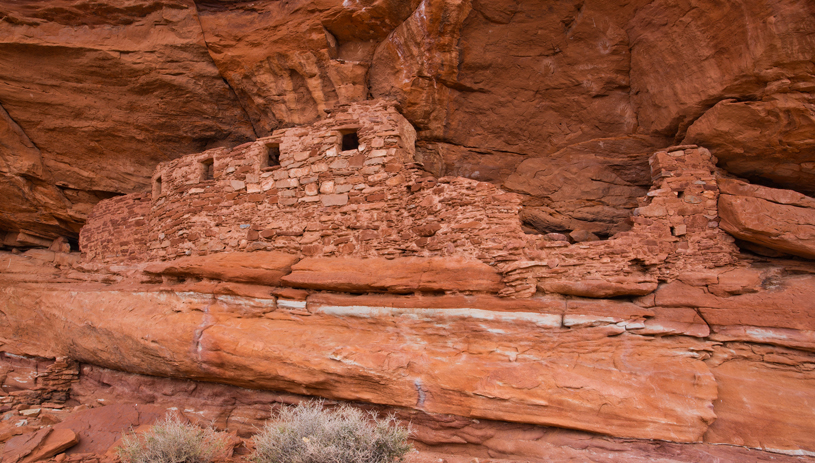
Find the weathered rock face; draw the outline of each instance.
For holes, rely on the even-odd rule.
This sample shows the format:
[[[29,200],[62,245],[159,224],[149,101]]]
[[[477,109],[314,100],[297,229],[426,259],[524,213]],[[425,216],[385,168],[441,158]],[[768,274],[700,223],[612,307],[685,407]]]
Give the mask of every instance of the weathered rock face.
[[[719,214],[722,218],[722,228],[737,238],[782,252],[815,260],[815,199],[792,191],[774,189],[723,178],[720,182],[723,194],[719,198]]]
[[[313,122],[325,116],[324,109],[366,99],[368,93],[367,74],[375,47],[416,9],[419,1],[366,1],[362,2],[300,1],[284,3],[270,1],[235,4],[231,2],[197,2],[201,25],[211,57],[223,77],[234,88],[241,103],[249,115],[258,136],[269,136],[274,128]]]
[[[632,95],[637,111],[639,125],[646,131],[681,137],[693,122],[719,101],[730,99],[755,99],[783,92],[810,92],[813,84],[813,66],[810,53],[815,43],[812,4],[799,0],[736,1],[721,4],[712,9],[696,1],[659,0],[639,9],[628,25],[631,44]],[[773,139],[770,134],[764,140],[768,143]]]
[[[306,400],[303,396],[242,388],[220,384],[139,375],[83,364],[81,376],[71,384],[71,402],[82,404],[73,408],[55,403],[44,403],[38,416],[25,418],[29,425],[15,426],[24,415],[0,422],[0,448],[6,439],[4,429],[23,434],[33,434],[41,424],[56,429],[71,429],[81,442],[67,451],[69,459],[78,459],[88,452],[95,453],[94,458],[117,445],[116,439],[129,428],[141,430],[166,412],[195,423],[230,429],[246,441],[271,417],[271,413],[280,407]],[[610,462],[624,460],[644,463],[649,461],[692,462],[712,460],[778,462],[803,461],[800,457],[761,452],[741,447],[704,444],[678,444],[661,441],[617,439],[585,432],[524,424],[469,419],[452,415],[437,415],[409,409],[356,404],[356,407],[380,414],[392,413],[405,423],[410,423],[414,444],[421,452],[408,456],[409,463],[429,463],[444,459],[449,462],[463,463],[479,457],[499,463],[510,463],[516,461],[578,461],[588,459]],[[30,369],[39,361],[35,358],[20,357],[13,363],[21,370]],[[240,440],[233,437],[230,443],[240,444]],[[326,401],[328,407],[334,406],[333,401]],[[0,371],[5,363],[0,358]]]
[[[226,398],[204,412],[226,426],[244,429],[266,416],[258,408],[303,394],[368,403],[423,420],[421,443],[451,447],[476,442],[487,457],[590,458],[549,444],[559,439],[540,425],[620,437],[738,445],[792,453],[815,452],[812,386],[815,358],[813,214],[814,153],[815,7],[806,0],[738,1],[718,4],[673,0],[551,2],[462,0],[128,1],[7,2],[0,10],[0,247],[37,248],[20,255],[0,252],[0,348],[18,371],[0,366],[0,410],[75,396],[93,402],[101,388],[77,387],[77,360],[87,372],[128,382],[131,396],[145,398],[138,384],[160,386],[156,376],[213,383],[211,390],[190,381],[164,390],[181,395],[199,387],[210,395],[234,386],[257,390],[231,418]],[[24,384],[32,370],[12,355],[40,355],[34,388]],[[647,444],[611,440],[593,449]],[[581,434],[566,443],[600,439]]]
[[[716,394],[715,384],[701,359],[686,356],[691,350],[707,350],[706,343],[688,338],[663,340],[623,334],[616,328],[561,329],[560,315],[513,311],[492,313],[488,305],[448,310],[421,307],[387,310],[388,301],[320,298],[302,304],[310,316],[291,314],[284,308],[258,307],[254,316],[234,316],[237,306],[233,300],[163,293],[79,292],[74,299],[77,305],[65,305],[62,290],[38,290],[40,328],[60,336],[36,336],[21,318],[30,311],[32,290],[21,287],[3,289],[4,338],[45,355],[66,354],[86,362],[122,370],[230,383],[246,387],[286,390],[303,394],[416,408],[428,412],[561,426],[623,436],[660,438],[678,441],[698,441],[715,416],[710,405]],[[106,321],[86,311],[88,307],[105,307]],[[157,356],[167,360],[162,368],[152,360]],[[104,349],[116,344],[127,349]],[[600,373],[614,369],[613,376]]]
[[[6,18],[0,27],[0,59],[2,65],[0,97],[3,139],[0,157],[6,159],[2,183],[11,200],[2,202],[3,228],[11,230],[29,229],[49,239],[61,234],[75,236],[93,204],[114,194],[138,191],[148,185],[150,175],[157,162],[214,145],[239,143],[255,136],[248,119],[232,91],[210,59],[193,2],[180,1],[158,3],[133,1],[98,5],[83,2],[6,4],[0,7],[0,15]],[[37,212],[36,220],[25,216]]]
[[[741,102],[732,100],[725,100],[718,103],[690,126],[684,141],[709,147],[720,160],[720,165],[733,174],[753,180],[799,191],[812,196],[815,192],[815,102],[810,93],[791,92],[771,95],[760,101]],[[811,92],[815,90],[815,83],[797,86]],[[792,84],[787,81],[784,85],[788,87]]]
[[[358,101],[371,97],[397,97],[408,120],[417,127],[426,163],[439,175],[458,175],[500,183],[530,193],[535,225],[615,233],[640,191],[648,153],[688,134],[688,143],[704,142],[733,173],[812,193],[810,92],[815,84],[811,55],[815,11],[805,0],[765,0],[699,8],[692,2],[623,2],[589,1],[576,4],[427,0],[420,2],[364,1],[235,2],[178,0],[159,3],[131,0],[124,4],[74,2],[7,4],[0,12],[7,18],[0,28],[5,87],[0,92],[0,134],[0,189],[9,200],[0,211],[0,228],[52,239],[61,234],[74,238],[93,204],[109,195],[143,189],[155,163],[219,144],[233,145],[282,127],[316,121],[336,104]],[[537,176],[538,180],[566,178],[576,187],[556,190],[524,187],[517,179]],[[567,148],[587,142],[594,143],[574,160]],[[601,139],[639,139],[625,147]],[[744,130],[761,125],[774,130]],[[607,202],[601,192],[611,189]]]
[[[719,192],[759,195],[779,203],[807,205],[810,197],[718,178],[710,151],[694,146],[673,147],[650,156],[652,187],[631,218],[632,228],[605,240],[570,242],[520,232],[517,200],[486,183],[425,177],[400,186],[404,195],[424,193],[419,204],[434,220],[388,224],[405,230],[360,240],[360,250],[340,253],[328,244],[340,236],[354,236],[368,214],[387,210],[387,195],[348,195],[348,204],[322,203],[318,192],[352,171],[346,161],[320,170],[316,181],[299,185],[324,158],[378,160],[367,147],[382,134],[360,125],[357,149],[338,151],[337,128],[329,121],[298,129],[300,145],[276,144],[274,136],[235,150],[210,151],[181,158],[158,168],[154,195],[134,194],[102,202],[83,235],[85,263],[57,257],[55,252],[31,250],[23,257],[6,254],[0,310],[0,342],[13,353],[64,358],[117,370],[368,403],[425,413],[571,428],[614,436],[690,442],[730,443],[794,452],[815,448],[807,432],[793,431],[813,420],[779,420],[759,391],[773,391],[807,401],[811,376],[804,367],[815,351],[811,311],[814,267],[805,261],[780,265],[740,257],[732,239],[718,225]],[[299,233],[271,234],[255,248],[233,239],[265,229],[254,224],[273,219],[276,229],[289,230],[301,222]],[[370,120],[385,120],[389,113],[376,104],[352,105],[332,116],[357,128],[359,107],[368,107]],[[419,236],[450,240],[424,250],[395,244],[409,230]],[[136,209],[142,221],[131,242],[117,242],[105,238],[127,228]],[[386,128],[394,145],[389,174],[403,172],[399,131]],[[218,239],[229,247],[200,247],[182,239],[193,227],[199,235]],[[236,192],[218,200],[206,191],[229,185]],[[782,382],[768,379],[779,370],[765,365],[776,360],[784,365]],[[257,162],[270,152],[279,153],[280,167]],[[488,210],[473,195],[496,192]],[[264,173],[277,187],[249,186]],[[188,208],[187,201],[210,197],[205,209]],[[291,199],[286,215],[266,205]],[[315,246],[304,230],[318,233],[322,245]],[[222,177],[234,167],[244,180]],[[246,206],[256,214],[232,217]],[[319,138],[318,148],[296,152]],[[753,418],[751,405],[754,401],[763,414]],[[474,217],[497,220],[486,227]],[[165,262],[143,262],[148,254]],[[259,250],[286,247],[290,253]],[[754,345],[762,356],[747,355]]]

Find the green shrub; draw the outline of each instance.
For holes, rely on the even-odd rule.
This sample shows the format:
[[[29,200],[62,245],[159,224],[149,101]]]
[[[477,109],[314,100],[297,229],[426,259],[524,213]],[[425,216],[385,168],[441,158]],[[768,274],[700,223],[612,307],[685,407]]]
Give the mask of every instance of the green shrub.
[[[388,463],[404,461],[404,457],[413,447],[408,443],[409,429],[399,426],[394,415],[380,420],[372,414],[366,414],[345,404],[332,411],[323,411],[322,402],[310,402],[281,410],[275,422],[270,422],[253,438],[256,449],[253,459],[255,463]]]
[[[225,451],[227,444],[227,439],[225,435],[210,428],[203,429],[195,425],[182,423],[177,417],[168,416],[141,435],[131,432],[125,436],[117,450],[119,456],[123,463],[209,463]]]

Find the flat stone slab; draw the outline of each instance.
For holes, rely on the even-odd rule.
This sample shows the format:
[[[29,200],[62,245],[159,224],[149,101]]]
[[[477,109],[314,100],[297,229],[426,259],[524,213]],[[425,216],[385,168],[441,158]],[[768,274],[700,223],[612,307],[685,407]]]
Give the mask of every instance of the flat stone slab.
[[[604,324],[620,319],[648,317],[651,311],[625,304],[576,306],[572,314],[588,313],[605,325],[563,327],[560,322],[563,306],[551,300],[515,302],[508,299],[491,312],[488,300],[442,299],[406,304],[369,297],[310,300],[298,311],[278,309],[260,316],[244,317],[238,307],[216,313],[195,310],[203,296],[196,293],[60,289],[18,284],[0,288],[0,308],[8,322],[0,327],[0,339],[26,338],[29,351],[71,352],[78,361],[146,374],[219,382],[246,387],[411,408],[433,413],[579,429],[608,435],[688,442],[700,440],[715,416],[712,406],[717,394],[715,381],[699,352],[706,352],[710,343],[687,336],[653,337],[639,336],[616,324]]]
[[[283,283],[292,287],[347,292],[381,292],[398,293],[460,291],[468,291],[496,293],[503,287],[500,274],[492,267],[480,261],[460,258],[411,258],[394,259],[376,258],[367,259],[355,258],[306,258],[292,266],[292,273],[280,279]]]
[[[279,285],[281,277],[291,272],[291,266],[300,259],[295,255],[281,252],[252,252],[250,253],[221,253],[204,256],[186,257],[172,261],[150,264],[143,270],[147,273],[181,277],[195,277],[216,280],[268,285]]]
[[[14,437],[7,441],[0,457],[0,463],[30,463],[47,459],[72,447],[79,442],[78,435],[69,429],[55,429],[47,427],[33,433],[24,434]]]

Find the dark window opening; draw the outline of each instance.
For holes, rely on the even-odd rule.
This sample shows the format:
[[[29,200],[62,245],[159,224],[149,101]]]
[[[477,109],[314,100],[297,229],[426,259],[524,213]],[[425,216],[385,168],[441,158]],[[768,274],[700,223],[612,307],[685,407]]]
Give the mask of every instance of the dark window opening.
[[[214,159],[208,159],[201,162],[201,174],[200,181],[214,180]]]
[[[154,179],[153,186],[153,192],[152,190],[153,199],[156,199],[161,196],[162,192],[162,178],[159,176]]]
[[[266,144],[266,150],[261,161],[261,167],[264,168],[279,166],[280,164],[280,149],[279,144]]]
[[[357,132],[352,132],[342,134],[341,151],[354,150],[359,149],[359,140]]]

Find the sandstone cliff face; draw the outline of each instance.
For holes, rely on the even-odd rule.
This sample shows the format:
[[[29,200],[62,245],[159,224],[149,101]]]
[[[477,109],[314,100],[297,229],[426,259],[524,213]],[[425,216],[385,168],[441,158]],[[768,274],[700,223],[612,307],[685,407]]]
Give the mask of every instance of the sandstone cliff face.
[[[815,85],[810,51],[815,47],[814,7],[804,0],[768,0],[699,7],[692,2],[585,2],[563,3],[454,1],[274,2],[167,1],[158,3],[130,0],[124,4],[76,1],[8,4],[0,8],[3,70],[1,170],[5,195],[0,226],[9,231],[27,230],[50,240],[60,234],[74,238],[94,202],[111,195],[140,190],[156,163],[218,144],[234,145],[279,127],[316,121],[335,104],[364,100],[367,96],[396,98],[419,134],[420,158],[437,175],[455,175],[493,182],[530,195],[528,223],[547,232],[579,228],[608,235],[625,227],[625,217],[648,182],[645,166],[648,154],[673,139],[706,145],[732,173],[812,194],[811,93]],[[570,188],[551,186],[567,178]]]
[[[418,441],[430,446],[478,446],[482,456],[518,458],[590,458],[561,448],[610,436],[743,446],[804,455],[815,453],[812,410],[815,294],[815,6],[808,0],[700,1],[314,0],[236,2],[216,0],[110,1],[60,0],[51,2],[5,2],[0,8],[0,350],[11,354],[0,366],[0,385],[20,393],[0,397],[0,408],[68,398],[142,400],[139,383],[164,388],[235,430],[259,421],[258,403],[296,402],[302,394],[368,403],[423,423]],[[254,395],[208,405],[192,391],[199,387],[213,395],[249,387]],[[9,369],[24,369],[29,355],[46,382],[27,389]],[[644,448],[644,441],[607,440],[590,448]],[[87,383],[99,375],[114,378],[116,392]],[[578,430],[566,438],[543,426]]]

